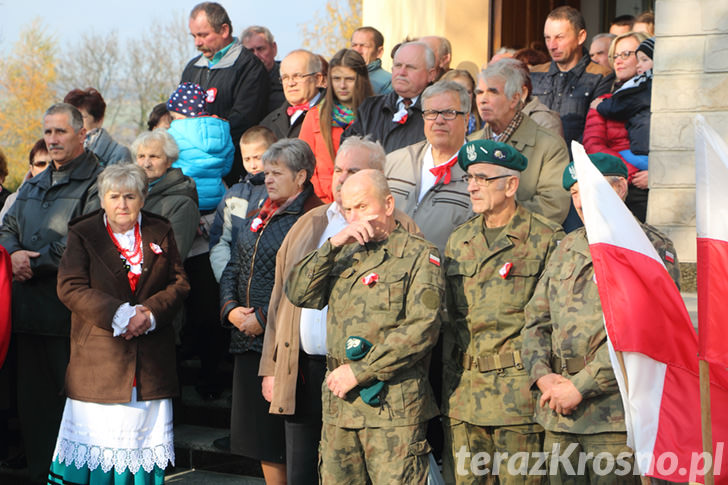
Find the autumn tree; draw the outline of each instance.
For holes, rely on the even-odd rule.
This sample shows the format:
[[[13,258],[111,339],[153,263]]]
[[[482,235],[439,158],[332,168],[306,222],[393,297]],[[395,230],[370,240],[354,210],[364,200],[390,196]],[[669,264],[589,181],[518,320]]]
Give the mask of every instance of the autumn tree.
[[[317,12],[316,17],[309,22],[300,25],[304,47],[327,58],[331,57],[337,51],[347,46],[355,29],[361,26],[362,18],[362,0],[327,0],[323,13]]]
[[[107,110],[104,117],[104,128],[112,132],[126,94],[122,85],[125,76],[124,67],[124,56],[117,31],[113,30],[105,35],[93,32],[82,34],[79,39],[67,46],[58,64],[58,93],[61,98],[72,89],[80,89],[95,88],[101,93],[107,105]]]
[[[126,60],[129,72],[127,88],[134,100],[134,118],[139,129],[143,129],[149,112],[156,104],[166,101],[178,85],[183,69],[192,56],[193,43],[189,39],[186,14],[180,13],[169,17],[168,22],[155,22],[156,28],[148,31],[143,35],[129,41]]]
[[[10,174],[5,184],[9,190],[14,190],[21,182],[28,169],[28,152],[37,139],[42,136],[42,116],[45,111],[56,99],[56,93],[53,88],[57,80],[54,44],[47,30],[37,18],[26,28],[21,31],[19,39],[4,60],[0,60],[0,90],[3,94],[0,98],[0,145],[8,158]]]

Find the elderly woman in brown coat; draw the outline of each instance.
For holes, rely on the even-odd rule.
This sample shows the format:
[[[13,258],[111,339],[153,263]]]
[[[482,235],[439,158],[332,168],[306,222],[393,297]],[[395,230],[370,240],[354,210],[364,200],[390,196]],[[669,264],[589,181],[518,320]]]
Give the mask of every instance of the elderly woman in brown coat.
[[[175,360],[174,332],[171,323],[190,288],[181,263],[172,229],[166,219],[141,211],[148,184],[143,168],[132,164],[108,166],[97,178],[102,210],[78,218],[70,223],[66,250],[60,263],[57,286],[59,298],[72,312],[71,355],[66,375],[67,400],[47,483],[162,483],[167,463],[174,462],[171,397],[178,394]]]

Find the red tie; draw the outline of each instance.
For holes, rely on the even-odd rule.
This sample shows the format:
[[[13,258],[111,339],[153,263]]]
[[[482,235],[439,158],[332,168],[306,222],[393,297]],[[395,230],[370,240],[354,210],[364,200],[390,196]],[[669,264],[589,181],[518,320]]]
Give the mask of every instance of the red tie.
[[[441,164],[430,169],[430,172],[436,177],[435,184],[441,181],[446,185],[450,183],[451,179],[451,169],[453,165],[457,162],[457,153],[452,158],[445,163]]]
[[[298,111],[307,111],[311,108],[310,107],[308,102],[305,103],[293,106],[289,106],[287,109],[287,115],[290,117]]]

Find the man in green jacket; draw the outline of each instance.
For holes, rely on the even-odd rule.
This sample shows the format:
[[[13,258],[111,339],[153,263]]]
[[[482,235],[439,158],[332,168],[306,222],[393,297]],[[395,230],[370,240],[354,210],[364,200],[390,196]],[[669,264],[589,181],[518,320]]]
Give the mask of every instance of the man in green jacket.
[[[326,347],[328,371],[322,397],[323,425],[321,440],[321,484],[357,483],[392,484],[424,483],[427,478],[429,446],[425,437],[427,421],[438,413],[427,377],[430,352],[437,340],[439,329],[438,315],[444,283],[437,249],[425,240],[406,231],[394,218],[394,201],[382,172],[374,170],[363,170],[347,178],[341,190],[342,209],[349,224],[293,268],[287,282],[286,293],[293,305],[319,309],[328,304]],[[362,359],[347,360],[347,343],[352,336],[367,341],[373,345]],[[385,384],[378,395],[379,404],[368,404],[359,393],[379,381]]]
[[[468,188],[473,209],[477,215],[456,229],[450,237],[445,250],[446,294],[448,320],[443,323],[444,356],[443,387],[443,408],[446,443],[444,455],[444,470],[447,483],[468,484],[483,483],[485,474],[501,483],[540,483],[541,476],[526,476],[532,467],[535,455],[514,465],[512,457],[518,453],[540,453],[544,429],[533,419],[535,396],[529,389],[528,377],[521,355],[521,331],[524,325],[523,309],[530,297],[550,255],[564,235],[559,225],[517,203],[516,198],[521,173],[526,169],[527,161],[514,147],[490,140],[476,140],[466,144],[458,153],[458,164],[467,172]],[[486,454],[489,458],[488,471],[481,463]]]

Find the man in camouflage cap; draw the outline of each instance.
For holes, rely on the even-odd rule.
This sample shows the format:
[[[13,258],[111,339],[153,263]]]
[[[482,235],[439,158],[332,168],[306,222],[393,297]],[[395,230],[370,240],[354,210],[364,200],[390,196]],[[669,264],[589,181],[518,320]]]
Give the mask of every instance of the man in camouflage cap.
[[[609,357],[602,311],[585,228],[581,227],[565,237],[550,259],[525,311],[526,325],[523,331],[523,359],[530,376],[530,386],[539,388],[540,396],[536,419],[545,429],[544,452],[553,455],[559,452],[559,459],[547,460],[558,465],[557,470],[550,470],[552,483],[640,483],[632,474],[633,452],[627,447],[623,404]],[[627,193],[627,168],[619,158],[598,152],[588,156],[623,200]],[[676,253],[671,241],[651,226],[641,224],[643,229],[664,262],[670,274],[679,286],[679,271]],[[584,218],[579,192],[579,186],[572,162],[563,173],[563,187],[570,191],[574,206],[580,218]],[[604,474],[603,459],[600,464],[594,457],[603,451],[618,461]]]
[[[438,315],[444,286],[438,250],[431,243],[406,231],[393,217],[395,205],[384,175],[377,170],[363,170],[348,177],[341,190],[342,209],[349,224],[293,268],[287,282],[286,293],[293,305],[319,309],[328,304],[326,347],[328,351],[326,385],[322,396],[323,418],[320,477],[322,483],[424,484],[427,479],[429,446],[425,437],[425,423],[438,413],[433,394],[427,379],[429,356],[439,334]],[[351,336],[365,339],[373,345],[360,360],[347,360],[347,342]],[[367,404],[358,392],[379,381],[384,382],[377,405]]]
[[[448,320],[443,323],[444,354],[443,391],[443,408],[446,445],[444,456],[444,470],[447,483],[468,484],[483,483],[485,474],[491,481],[498,475],[500,483],[541,483],[541,476],[526,476],[533,464],[523,459],[515,468],[507,466],[508,457],[520,452],[539,453],[544,429],[533,421],[535,394],[529,390],[528,379],[521,356],[521,331],[524,325],[523,310],[531,295],[550,255],[564,235],[559,225],[515,202],[521,173],[527,166],[527,159],[510,145],[485,139],[467,143],[458,153],[458,163],[464,171],[473,210],[477,215],[456,229],[449,238],[445,251],[446,293]],[[488,455],[490,463],[488,473],[478,456]],[[494,460],[497,455],[505,458],[499,467]]]

